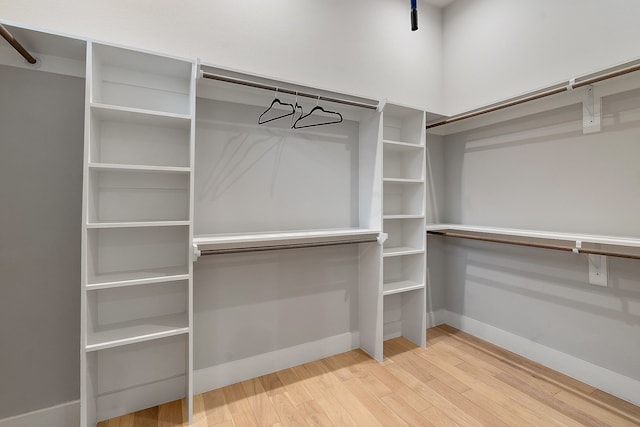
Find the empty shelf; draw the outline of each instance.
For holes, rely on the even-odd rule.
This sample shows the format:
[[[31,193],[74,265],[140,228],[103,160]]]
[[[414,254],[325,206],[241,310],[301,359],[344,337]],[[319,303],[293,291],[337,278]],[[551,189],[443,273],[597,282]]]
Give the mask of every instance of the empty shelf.
[[[441,235],[449,237],[464,238],[468,239],[549,249],[578,253],[602,255],[635,259],[640,259],[640,239],[618,236],[577,234],[505,228],[444,224],[433,224],[426,227],[428,234]]]
[[[174,281],[189,279],[188,266],[151,269],[136,271],[130,271],[104,274],[100,274],[89,278],[90,283],[86,286],[88,290],[95,289],[103,289],[116,287],[142,285],[147,284]]]
[[[401,281],[388,283],[384,283],[383,288],[383,295],[389,295],[411,291],[424,288],[424,284],[412,281],[407,280]]]
[[[110,119],[115,119],[133,123],[152,123],[156,125],[161,125],[169,127],[186,127],[190,126],[191,119],[190,115],[138,108],[99,103],[91,103],[91,111],[101,115],[100,117],[106,117]],[[125,115],[129,115],[128,119]]]
[[[387,215],[383,215],[383,219],[387,220],[394,219],[420,219],[424,217],[424,215],[420,215],[416,214],[417,215],[411,214],[391,214]]]
[[[295,247],[302,247],[323,246],[341,244],[376,242],[379,234],[379,230],[352,228],[345,229],[313,230],[284,232],[272,232],[245,234],[232,234],[202,235],[194,237],[193,242],[203,255],[211,253],[227,253],[237,251],[254,251]]]
[[[400,141],[393,140],[389,139],[385,139],[384,138],[383,143],[386,147],[396,147],[398,150],[409,149],[423,148],[424,146],[419,144]]]
[[[89,333],[87,339],[86,351],[95,351],[135,343],[177,335],[189,332],[188,319],[187,314],[177,314],[137,320],[104,326],[97,330]]]
[[[424,183],[424,179],[417,179],[397,178],[391,178],[385,177],[384,179],[383,177],[383,182],[390,183],[396,183],[400,184],[407,183]]]
[[[182,226],[186,226],[190,225],[190,221],[145,221],[133,222],[129,221],[115,222],[92,222],[87,224],[87,228],[127,228],[150,227],[161,227]]]
[[[397,256],[415,254],[423,253],[425,250],[413,247],[401,246],[403,247],[389,247],[383,249],[383,256],[387,257],[390,256]]]
[[[116,171],[155,172],[182,173],[190,173],[190,167],[165,166],[136,165],[127,164],[102,163],[89,163],[89,168],[96,170]]]

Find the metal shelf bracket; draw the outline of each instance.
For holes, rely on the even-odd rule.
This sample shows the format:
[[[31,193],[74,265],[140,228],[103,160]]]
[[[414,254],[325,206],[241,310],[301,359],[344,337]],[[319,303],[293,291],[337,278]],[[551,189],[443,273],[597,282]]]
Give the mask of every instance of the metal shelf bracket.
[[[583,134],[588,134],[602,131],[601,130],[601,97],[594,95],[594,85],[588,85],[585,97],[583,101]]]

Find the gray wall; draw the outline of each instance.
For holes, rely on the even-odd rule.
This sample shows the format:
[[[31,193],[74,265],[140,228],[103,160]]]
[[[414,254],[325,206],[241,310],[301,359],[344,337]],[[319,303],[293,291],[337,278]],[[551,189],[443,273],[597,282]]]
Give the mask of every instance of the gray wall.
[[[445,303],[448,310],[461,314],[640,381],[640,364],[637,356],[640,351],[640,266],[638,261],[616,258],[609,258],[609,288],[588,285],[586,255],[574,255],[570,253],[497,244],[449,239],[443,244],[446,276]]]
[[[588,135],[582,135],[582,109],[580,105],[565,107],[445,137],[445,222],[558,231],[640,237],[640,89],[603,98],[603,131]],[[640,261],[609,258],[609,288],[588,285],[587,256],[554,251],[497,244],[429,237],[430,253],[438,249],[441,262],[436,264],[437,256],[430,259],[431,274],[440,278],[445,293],[445,308],[638,380],[640,372],[637,356],[640,352]]]
[[[84,79],[0,66],[0,419],[79,399],[80,262],[82,171],[84,107]]]
[[[358,330],[358,248],[352,245],[314,248],[204,257],[194,264],[194,294],[198,296],[194,301],[194,359],[195,369],[204,369],[223,363],[230,362]]]

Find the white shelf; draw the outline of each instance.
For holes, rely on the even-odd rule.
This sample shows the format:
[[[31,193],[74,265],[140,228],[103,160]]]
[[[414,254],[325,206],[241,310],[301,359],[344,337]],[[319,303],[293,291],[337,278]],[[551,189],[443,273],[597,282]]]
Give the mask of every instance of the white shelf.
[[[389,236],[384,244],[385,249],[391,248],[406,247],[418,250],[424,249],[425,245],[425,235],[423,231],[424,225],[424,218],[413,218],[411,219],[385,219],[383,225],[383,230]]]
[[[416,183],[420,184],[424,183],[424,180],[420,179],[415,179],[397,178],[385,177],[384,179],[383,177],[383,182],[388,183],[394,183],[401,184],[405,183],[410,184],[414,184]]]
[[[190,175],[183,170],[178,173],[174,171],[160,171],[119,169],[91,168],[89,175],[88,222],[97,224],[112,223],[147,223],[185,221],[189,219]]]
[[[393,150],[402,151],[412,151],[418,149],[424,149],[424,145],[413,143],[385,139],[383,140],[384,148]]]
[[[399,256],[383,257],[384,274],[383,281],[383,294],[390,283],[404,283],[425,284],[425,272],[426,258],[423,251],[416,254],[408,254],[405,256]]]
[[[640,238],[617,236],[582,234],[542,231],[536,230],[518,229],[495,227],[454,224],[430,224],[426,226],[426,231],[435,231],[450,230],[490,234],[496,234],[508,236],[528,237],[533,238],[570,241],[577,242],[622,246],[633,247],[640,247]]]
[[[272,232],[245,234],[232,234],[200,235],[194,237],[193,242],[199,250],[232,249],[272,246],[284,246],[294,244],[320,244],[332,242],[347,242],[354,239],[376,239],[381,231],[370,229],[346,228],[344,229],[308,230],[300,231]]]
[[[391,247],[383,249],[383,256],[386,257],[419,254],[424,253],[424,249],[419,249],[412,247],[401,246],[403,247]]]
[[[424,215],[403,214],[397,214],[393,215],[383,215],[383,219],[386,220],[391,220],[410,219],[420,219],[424,218]]]
[[[106,164],[131,165],[135,167],[142,165],[165,167],[182,167],[187,168],[190,164],[190,134],[191,118],[187,116],[163,113],[159,113],[152,111],[94,104],[91,109],[89,157],[89,161],[94,164]]]
[[[174,267],[150,269],[139,271],[132,271],[104,274],[100,274],[92,277],[90,282],[86,286],[86,290],[95,290],[129,286],[133,286],[174,281],[185,280],[189,279],[188,265],[178,267]]]
[[[408,145],[424,145],[424,136],[426,132],[425,116],[423,111],[414,108],[388,103],[384,106],[383,113],[383,141],[387,143],[404,143]]]
[[[383,181],[383,214],[385,218],[389,215],[416,215],[423,216],[425,207],[424,204],[424,184],[422,181],[412,182],[393,182]]]
[[[99,114],[100,117],[131,123],[152,124],[157,126],[189,128],[191,124],[191,116],[187,114],[183,114],[140,108],[111,104],[92,102],[90,104],[91,112]]]
[[[92,60],[90,98],[92,102],[115,105],[181,114],[191,114],[190,88],[193,62],[159,56],[152,54],[109,46],[96,43],[92,43]]]
[[[420,289],[424,289],[424,284],[408,280],[393,282],[383,284],[383,295],[389,295],[407,292]]]
[[[164,166],[141,165],[106,163],[89,163],[88,167],[93,170],[116,171],[133,171],[152,172],[175,173],[187,174],[191,172],[190,167]]]
[[[137,222],[127,221],[120,222],[92,222],[87,224],[87,228],[92,229],[120,228],[130,228],[153,227],[165,227],[182,226],[186,226],[190,225],[190,221],[141,221]]]
[[[95,284],[144,279],[188,273],[190,245],[189,236],[189,230],[188,226],[146,227],[119,227],[87,229],[87,251],[86,255],[87,269],[87,284]]]
[[[188,319],[186,314],[169,315],[137,320],[110,325],[88,334],[87,340],[86,351],[95,351],[120,346],[167,337],[189,332]]]
[[[424,168],[425,155],[424,150],[424,146],[397,142],[385,142],[383,145],[383,176],[386,180],[396,179],[400,182],[423,182],[425,177]]]

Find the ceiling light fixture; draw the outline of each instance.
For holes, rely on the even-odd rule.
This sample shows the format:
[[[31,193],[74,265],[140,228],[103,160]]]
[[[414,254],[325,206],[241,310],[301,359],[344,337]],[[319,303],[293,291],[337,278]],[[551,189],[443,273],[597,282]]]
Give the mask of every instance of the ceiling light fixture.
[[[417,4],[417,0],[411,0],[411,31],[416,31],[418,28],[418,19]]]

